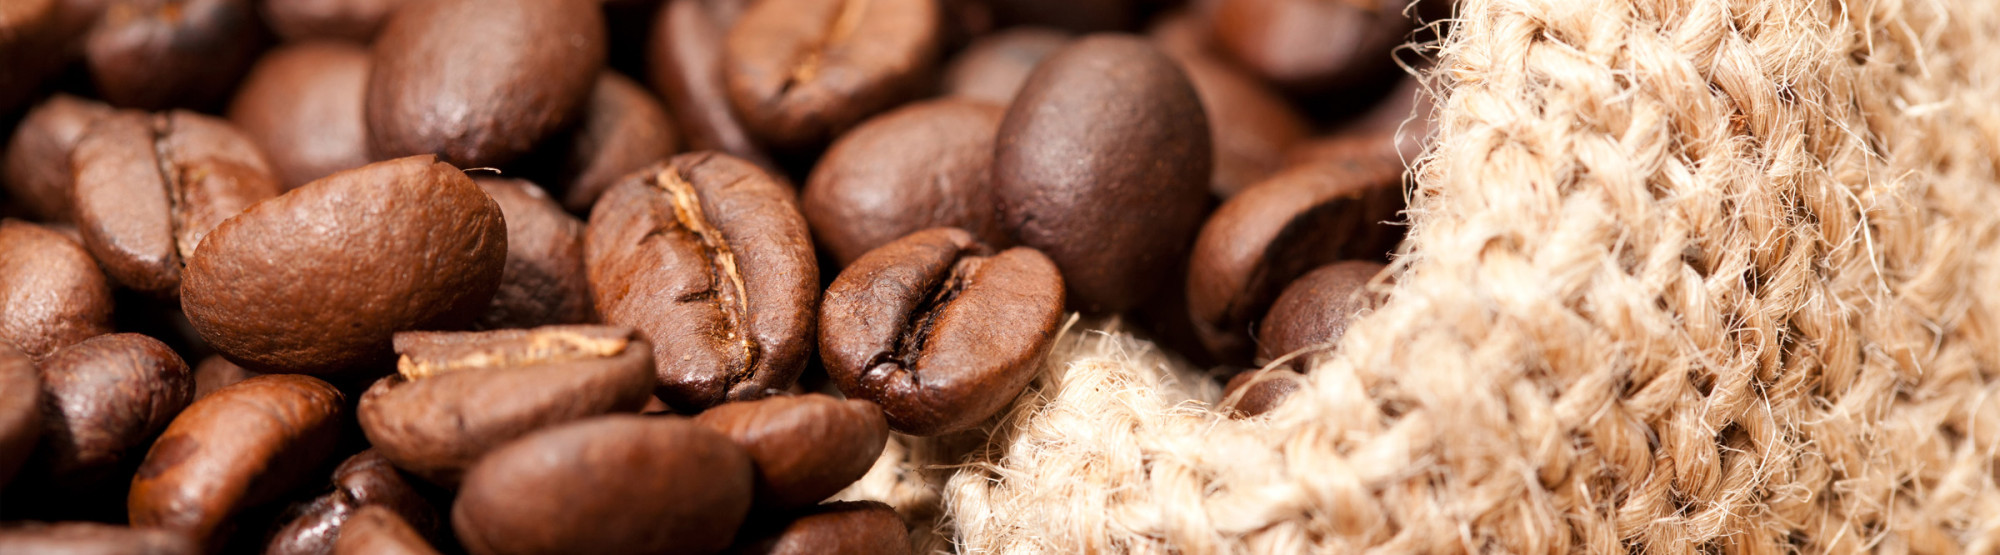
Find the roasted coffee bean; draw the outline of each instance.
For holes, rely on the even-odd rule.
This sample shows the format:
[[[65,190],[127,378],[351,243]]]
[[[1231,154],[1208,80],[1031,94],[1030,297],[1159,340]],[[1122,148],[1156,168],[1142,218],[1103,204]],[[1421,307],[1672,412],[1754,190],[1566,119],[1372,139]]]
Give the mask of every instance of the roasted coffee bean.
[[[1415,25],[1403,12],[1408,3],[1400,0],[1220,0],[1211,16],[1218,45],[1254,71],[1282,87],[1301,93],[1324,92],[1374,78],[1379,73],[1393,67],[1392,50],[1405,40]]]
[[[368,43],[390,15],[409,0],[264,0],[263,7],[264,20],[276,34],[289,41],[323,38],[344,40],[364,44]]]
[[[1187,289],[1189,311],[1204,344],[1224,361],[1240,360],[1250,355],[1249,327],[1261,317],[1288,282],[1318,266],[1339,259],[1381,258],[1399,237],[1398,229],[1388,223],[1402,207],[1401,165],[1364,159],[1312,164],[1289,169],[1247,189],[1221,206],[1203,227],[1190,260]]]
[[[434,530],[439,522],[436,508],[415,488],[376,450],[370,449],[350,457],[334,471],[333,490],[308,502],[269,541],[264,551],[265,555],[322,555],[334,552],[336,539],[352,529],[364,511],[371,507],[391,515],[406,528],[414,525],[413,534],[419,529]]]
[[[606,56],[605,26],[598,2],[590,0],[435,0],[414,3],[392,15],[373,45],[373,61],[365,108],[373,152],[379,159],[430,153],[461,167],[499,166],[515,159],[576,119],[590,94]]]
[[[911,104],[872,119],[837,140],[814,169],[801,197],[801,207],[819,242],[843,266],[868,251],[919,230],[943,226],[969,229],[989,245],[1004,246],[1011,242],[995,213],[990,184],[993,141],[1004,109],[998,105],[967,99],[945,99]]]
[[[249,206],[277,195],[281,189],[267,161],[252,141],[223,120],[186,111],[151,115],[123,110],[98,120],[80,140],[71,155],[77,223],[85,245],[110,277],[129,288],[170,300],[178,295],[185,263],[211,229]]]
[[[507,230],[507,257],[500,283],[490,304],[473,326],[482,329],[526,328],[546,325],[587,323],[595,318],[583,263],[584,224],[566,212],[538,187],[524,180],[481,177],[474,180],[500,207]]]
[[[629,554],[716,553],[728,545],[752,504],[752,459],[728,438],[684,418],[614,415],[572,423],[536,432],[493,451],[468,472],[453,508],[453,526],[461,543],[473,555],[565,553]]]
[[[73,180],[69,160],[71,151],[90,125],[112,111],[107,104],[63,94],[56,94],[29,111],[14,132],[6,150],[4,173],[6,192],[27,208],[30,213],[45,221],[66,222],[74,220],[71,193]]]
[[[584,109],[580,127],[565,141],[555,146],[564,147],[561,175],[557,178],[562,185],[564,207],[577,213],[587,213],[604,191],[628,174],[674,154],[680,150],[674,124],[658,100],[632,80],[613,71],[603,71],[599,76],[590,98]]]
[[[380,379],[361,398],[358,410],[362,429],[376,449],[400,468],[440,485],[456,486],[465,470],[488,452],[514,439],[550,425],[613,412],[635,412],[642,408],[655,383],[650,344],[632,338],[629,328],[605,326],[553,326],[533,329],[480,332],[406,332],[397,334],[398,374]]]
[[[215,391],[259,374],[246,370],[219,355],[212,355],[199,362],[194,371],[194,398],[199,399],[207,396]]]
[[[1123,312],[1149,297],[1160,281],[1157,276],[1177,266],[1206,209],[1212,152],[1209,128],[1197,94],[1177,65],[1141,38],[1101,34],[1080,39],[1045,61],[1026,82],[1000,126],[994,162],[994,188],[1003,222],[1022,244],[1042,250],[1060,268],[1071,295],[1070,306],[1091,312]]]
[[[196,555],[203,552],[197,545],[180,536],[167,531],[89,522],[64,522],[52,524],[30,523],[25,525],[0,527],[0,553],[21,554],[102,555]]]
[[[1064,283],[1052,261],[1035,250],[1017,247],[995,254],[962,229],[939,228],[921,231],[867,253],[839,275],[827,291],[820,323],[820,346],[829,374],[845,395],[877,402],[896,431],[916,435],[932,435],[973,427],[1005,407],[1025,388],[1054,338],[1063,311]]]
[[[732,104],[750,131],[768,144],[787,149],[802,149],[821,144],[870,116],[923,93],[933,74],[942,44],[938,0],[761,0],[750,7],[730,31],[726,40],[724,74]]]
[[[1133,23],[1137,12],[1136,0],[988,0],[999,24],[1008,26],[1021,25],[1045,25],[1081,32],[1124,30]]]
[[[1210,192],[1220,198],[1226,199],[1283,168],[1286,149],[1306,139],[1310,132],[1310,123],[1276,91],[1234,65],[1211,56],[1185,56],[1176,58],[1199,94],[1213,134],[1214,160],[1210,182]]]
[[[1326,346],[1338,341],[1358,313],[1374,305],[1366,285],[1385,268],[1379,263],[1360,261],[1348,261],[1326,265],[1294,280],[1275,301],[1259,326],[1258,358],[1268,360],[1317,346]]]
[[[1177,60],[1193,57],[1209,57],[1218,55],[1218,50],[1214,47],[1211,25],[1201,13],[1200,5],[1182,9],[1171,9],[1159,15],[1147,25],[1146,34],[1162,52]],[[1210,3],[1215,0],[1201,0]]]
[[[123,107],[157,110],[180,106],[204,107],[222,100],[255,58],[265,38],[251,0],[112,0],[84,42],[85,61],[99,92],[112,104]]]
[[[1399,163],[1418,158],[1431,141],[1431,128],[1429,115],[1433,109],[1429,94],[1421,90],[1422,84],[1414,78],[1406,78],[1373,107],[1337,128],[1331,134],[1295,144],[1285,153],[1287,167],[1315,162],[1338,161],[1369,158]]]
[[[786,510],[813,505],[836,493],[865,475],[882,453],[890,432],[879,407],[866,400],[840,400],[821,393],[792,396],[776,396],[760,400],[725,404],[702,413],[694,419],[733,439],[747,451],[757,467],[755,505],[762,510]]]
[[[330,174],[369,163],[368,138],[363,109],[371,58],[365,48],[341,42],[305,42],[290,44],[270,51],[253,67],[229,108],[228,119],[263,149],[287,191]]]
[[[144,335],[123,333],[97,336],[59,351],[41,363],[40,377],[45,394],[43,428],[32,470],[62,488],[95,484],[113,476],[128,458],[141,455],[134,450],[145,445],[194,400],[194,378],[184,361],[165,344]]]
[[[1246,418],[1263,414],[1278,406],[1293,393],[1300,389],[1304,378],[1286,366],[1240,373],[1228,382],[1223,393],[1223,407],[1232,418]]]
[[[42,389],[38,371],[33,360],[3,340],[0,340],[0,489],[4,489],[34,450],[42,429]]]
[[[485,309],[501,278],[506,252],[506,230],[499,207],[460,171],[429,156],[414,156],[340,172],[253,207],[216,228],[189,262],[182,302],[189,319],[201,336],[229,359],[255,372],[360,373],[390,359],[392,334],[408,329],[449,329],[467,325]]]
[[[265,374],[222,389],[188,406],[155,442],[133,480],[127,504],[131,525],[172,531],[210,550],[218,546],[233,515],[240,509],[272,501],[309,478],[333,453],[342,423],[343,395],[331,385],[310,376]]]
[[[707,2],[703,0],[671,0],[659,10],[649,45],[649,80],[665,99],[690,150],[720,151],[768,167],[773,165],[760,146],[753,139],[731,107],[722,72],[724,41],[730,24],[709,4],[731,4],[735,1]]]
[[[1065,32],[1041,27],[1019,27],[1005,30],[980,38],[972,43],[955,57],[946,68],[943,87],[946,94],[989,101],[1004,106],[1011,102],[1022,85],[1040,62],[1072,41],[1072,37]]]
[[[55,0],[11,0],[0,4],[0,83],[7,84],[0,88],[0,114],[11,113],[33,98],[40,84],[61,62],[60,12]]]
[[[678,410],[693,412],[727,401],[753,399],[790,386],[803,369],[812,348],[819,287],[817,266],[806,224],[784,182],[749,162],[719,153],[701,152],[680,155],[627,177],[598,202],[587,227],[585,259],[596,308],[607,323],[633,327],[652,344],[659,382],[656,395]]]
[[[851,501],[824,504],[805,512],[778,526],[752,532],[754,537],[742,540],[728,551],[731,555],[891,555],[912,553],[907,526],[892,506],[876,501]]]
[[[49,228],[26,222],[0,219],[0,340],[11,344],[34,359],[45,358],[58,350],[91,337],[112,332],[113,297],[109,282],[85,249],[75,240]]]
[[[393,511],[385,507],[369,505],[358,509],[342,528],[331,552],[337,555],[434,555],[438,553],[410,523]]]

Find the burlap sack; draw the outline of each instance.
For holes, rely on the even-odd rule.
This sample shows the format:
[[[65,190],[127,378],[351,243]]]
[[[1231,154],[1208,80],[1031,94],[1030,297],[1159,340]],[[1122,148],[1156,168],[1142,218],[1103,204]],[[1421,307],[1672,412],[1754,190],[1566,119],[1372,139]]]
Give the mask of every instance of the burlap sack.
[[[1335,355],[1313,364],[1311,387],[1264,419],[1228,420],[1206,407],[1214,386],[1185,377],[1147,345],[1122,335],[1071,331],[1030,395],[986,436],[913,442],[851,494],[894,499],[916,518],[935,518],[941,533],[929,546],[966,553],[1186,552],[1558,553],[1563,552],[1994,552],[2000,549],[2000,497],[1994,460],[2000,441],[2000,251],[2000,1],[1972,0],[1467,0],[1432,76],[1440,136],[1412,178],[1406,242],[1384,305],[1350,330]]]

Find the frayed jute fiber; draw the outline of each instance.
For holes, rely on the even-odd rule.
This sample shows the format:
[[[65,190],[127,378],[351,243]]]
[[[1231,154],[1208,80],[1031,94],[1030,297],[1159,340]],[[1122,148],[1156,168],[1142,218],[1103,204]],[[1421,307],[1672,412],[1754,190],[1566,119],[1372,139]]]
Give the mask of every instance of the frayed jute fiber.
[[[1309,386],[1267,416],[1232,421],[1211,408],[1213,384],[1189,374],[1142,340],[1087,322],[1068,331],[1035,384],[1010,412],[973,437],[899,439],[896,456],[849,495],[888,498],[935,527],[924,548],[965,553],[1616,553],[1992,553],[2000,549],[2000,378],[2000,9],[1994,0],[1466,0],[1428,78],[1437,100],[1435,147],[1414,167],[1409,194],[1409,236],[1382,287],[1388,298],[1328,353],[1311,356]]]

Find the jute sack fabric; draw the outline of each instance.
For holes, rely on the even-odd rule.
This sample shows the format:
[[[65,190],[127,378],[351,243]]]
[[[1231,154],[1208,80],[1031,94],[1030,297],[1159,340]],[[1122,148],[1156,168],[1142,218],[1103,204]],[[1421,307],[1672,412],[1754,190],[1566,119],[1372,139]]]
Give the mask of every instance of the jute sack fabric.
[[[1029,395],[979,438],[911,441],[901,462],[902,500],[936,503],[940,547],[964,553],[1096,552],[1661,553],[1990,553],[2000,550],[2000,378],[2000,182],[2000,1],[1972,0],[1467,0],[1428,80],[1438,97],[1437,139],[1411,178],[1408,240],[1383,287],[1389,300],[1351,329],[1332,355],[1312,360],[1310,386],[1264,419],[1228,420],[1201,403],[1215,393],[1144,343],[1113,331],[1070,331]]]

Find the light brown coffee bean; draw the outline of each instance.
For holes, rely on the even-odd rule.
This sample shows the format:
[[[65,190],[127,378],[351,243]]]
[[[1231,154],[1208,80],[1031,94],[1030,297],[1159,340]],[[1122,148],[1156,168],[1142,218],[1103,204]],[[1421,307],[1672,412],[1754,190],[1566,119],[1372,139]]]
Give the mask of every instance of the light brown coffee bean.
[[[251,140],[261,146],[287,191],[339,171],[360,167],[371,161],[363,109],[370,66],[368,51],[362,47],[341,42],[315,41],[289,44],[270,51],[254,65],[229,108],[228,116]]]
[[[109,282],[85,249],[76,241],[52,229],[23,221],[8,219],[0,221],[0,340],[12,344],[34,359],[42,359],[65,347],[112,331],[113,296]]]
[[[1218,45],[1265,78],[1285,88],[1302,93],[1325,92],[1374,79],[1393,66],[1392,50],[1413,30],[1413,22],[1403,14],[1408,3],[1397,0],[1220,0],[1212,13],[1212,21]]]
[[[759,400],[725,404],[696,415],[695,421],[717,430],[743,446],[757,467],[756,506],[763,510],[788,510],[818,503],[861,478],[872,467],[886,445],[889,430],[879,407],[865,400],[843,400],[817,393],[793,396],[776,396]]]

